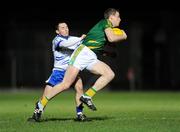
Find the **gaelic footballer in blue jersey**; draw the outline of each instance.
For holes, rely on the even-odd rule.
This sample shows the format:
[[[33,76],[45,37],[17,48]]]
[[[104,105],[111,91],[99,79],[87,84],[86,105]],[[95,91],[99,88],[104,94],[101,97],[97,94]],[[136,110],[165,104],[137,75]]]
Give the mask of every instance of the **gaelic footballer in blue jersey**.
[[[45,87],[44,92],[41,98],[42,98],[56,85],[62,82],[63,80],[66,69],[67,69],[70,58],[71,55],[75,48],[76,49],[78,47],[81,42],[81,41],[87,36],[83,34],[81,37],[69,36],[69,29],[66,23],[65,22],[61,22],[57,25],[56,32],[57,34],[55,38],[53,39],[52,44],[52,48],[54,59],[54,67],[50,76],[46,82],[46,86]],[[76,106],[77,120],[79,121],[83,121],[87,118],[86,117],[83,113],[83,107],[82,103],[79,100],[80,97],[83,93],[83,86],[82,81],[80,77],[77,77],[75,84],[76,96],[75,98],[76,102]],[[36,104],[34,113],[33,114],[32,118],[29,118],[29,120],[38,121],[40,121],[43,110],[44,112],[43,104],[46,103],[45,101],[41,102],[42,101],[38,101]]]

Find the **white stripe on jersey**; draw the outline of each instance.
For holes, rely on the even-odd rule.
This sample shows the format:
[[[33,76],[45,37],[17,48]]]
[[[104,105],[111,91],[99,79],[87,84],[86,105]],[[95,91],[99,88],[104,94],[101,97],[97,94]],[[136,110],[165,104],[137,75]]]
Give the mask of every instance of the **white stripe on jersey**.
[[[70,58],[71,55],[74,49],[78,47],[81,42],[79,37],[69,36],[65,37],[60,35],[58,35],[53,39],[52,44],[52,49],[54,56],[54,69],[61,69],[65,70],[67,69]],[[72,49],[71,50],[67,51],[69,50],[62,51],[64,50],[60,49],[62,47],[66,47],[66,49]],[[59,49],[59,50],[56,49],[60,48]]]

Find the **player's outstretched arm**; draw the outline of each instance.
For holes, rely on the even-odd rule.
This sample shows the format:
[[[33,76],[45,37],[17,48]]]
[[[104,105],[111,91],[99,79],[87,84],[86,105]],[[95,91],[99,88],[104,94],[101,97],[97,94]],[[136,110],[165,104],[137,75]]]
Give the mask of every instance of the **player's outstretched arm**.
[[[81,37],[75,37],[71,36],[67,41],[63,41],[61,42],[61,46],[66,48],[74,45],[78,43],[83,40],[86,36],[84,33]]]

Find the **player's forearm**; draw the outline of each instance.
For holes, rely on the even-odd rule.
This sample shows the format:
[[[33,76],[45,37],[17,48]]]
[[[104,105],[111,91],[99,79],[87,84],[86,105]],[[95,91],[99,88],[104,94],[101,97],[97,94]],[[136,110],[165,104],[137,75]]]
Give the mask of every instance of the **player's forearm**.
[[[121,35],[120,37],[120,35],[116,36],[116,39],[115,37],[114,42],[121,41],[122,40],[126,40],[127,39],[127,35],[125,34]]]
[[[113,35],[109,37],[108,40],[110,42],[116,42],[127,39],[127,36],[125,35]]]
[[[105,31],[107,38],[109,42],[115,42],[127,39],[127,36],[125,32],[123,31],[125,30],[120,30],[122,31],[122,35],[118,35],[114,34],[113,30],[111,28],[107,28],[106,30],[105,28]]]
[[[122,40],[126,40],[127,39],[127,35],[124,30],[120,30],[122,31],[122,35],[120,35],[110,34],[110,38],[111,40],[109,41],[113,42],[117,42]]]

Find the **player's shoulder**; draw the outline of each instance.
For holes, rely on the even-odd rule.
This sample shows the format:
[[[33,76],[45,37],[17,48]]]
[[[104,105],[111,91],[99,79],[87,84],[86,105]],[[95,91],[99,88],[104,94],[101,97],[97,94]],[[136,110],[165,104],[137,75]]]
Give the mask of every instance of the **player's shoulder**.
[[[53,40],[53,42],[57,42],[65,40],[69,39],[67,38],[69,37],[65,37],[60,35],[56,35]]]
[[[70,37],[68,36],[57,35],[55,38],[55,39],[59,39],[66,40]]]
[[[112,27],[112,23],[107,19],[101,19],[97,24],[102,27]]]
[[[101,19],[98,23],[104,24],[102,23],[107,23],[107,19]]]
[[[62,41],[61,37],[58,36],[60,35],[56,35],[52,41],[53,44],[56,44],[60,42],[61,41]]]

